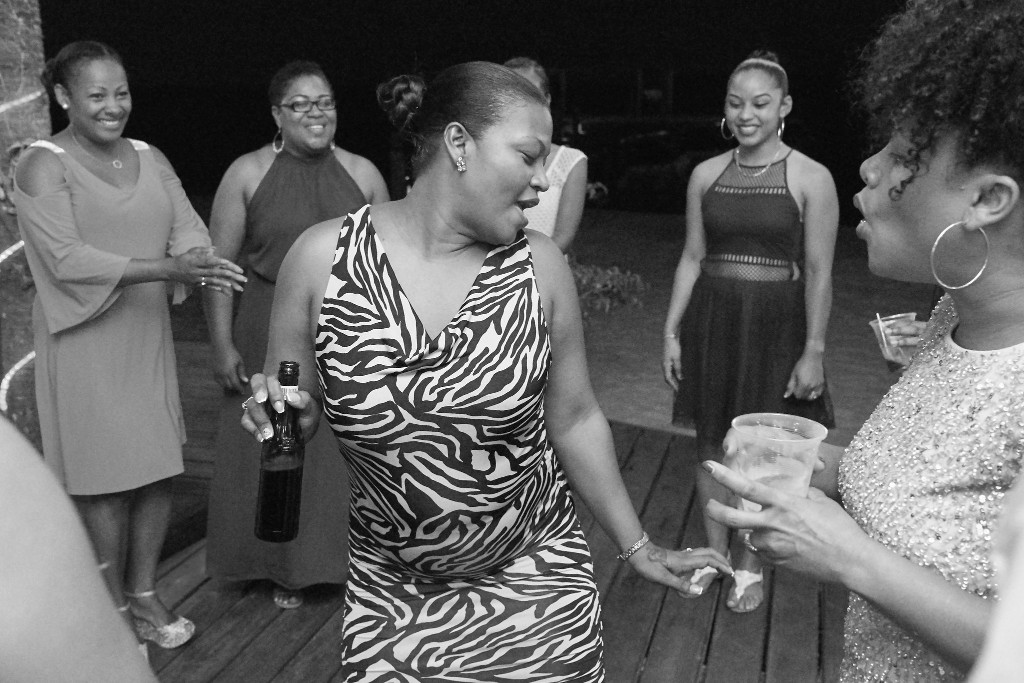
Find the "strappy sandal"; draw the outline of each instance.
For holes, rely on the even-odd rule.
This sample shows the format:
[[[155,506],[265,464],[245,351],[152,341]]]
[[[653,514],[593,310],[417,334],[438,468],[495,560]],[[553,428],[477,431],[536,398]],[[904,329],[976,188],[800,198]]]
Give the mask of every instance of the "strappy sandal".
[[[156,626],[146,619],[132,612],[132,619],[136,634],[140,639],[152,642],[164,649],[171,649],[179,647],[189,641],[195,633],[195,624],[187,618],[180,616],[172,623],[161,626]],[[137,593],[124,592],[125,596],[134,599],[148,598],[156,595],[155,589]]]
[[[273,600],[276,606],[282,609],[294,609],[300,607],[303,602],[303,596],[299,590],[291,590],[281,587],[276,587],[273,592]]]
[[[730,592],[726,602],[726,607],[735,613],[747,613],[756,610],[763,602],[763,568],[761,571],[753,572],[746,570],[735,570],[733,577],[734,584]],[[749,587],[756,584],[762,584],[762,598],[755,604],[751,607],[744,609],[739,609],[738,604],[745,594]]]

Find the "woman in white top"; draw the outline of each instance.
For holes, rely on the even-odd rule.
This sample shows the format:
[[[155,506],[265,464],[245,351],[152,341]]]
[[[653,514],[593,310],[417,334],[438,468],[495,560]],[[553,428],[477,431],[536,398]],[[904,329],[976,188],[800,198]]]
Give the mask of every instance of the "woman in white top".
[[[582,151],[566,146],[552,143],[545,169],[551,188],[539,194],[540,202],[537,206],[527,209],[525,213],[529,221],[528,227],[551,237],[563,253],[567,253],[575,237],[582,215],[586,194],[587,172],[587,157]],[[515,57],[505,62],[505,66],[524,76],[542,92],[550,106],[551,98],[549,80],[544,68],[535,60],[525,57]]]

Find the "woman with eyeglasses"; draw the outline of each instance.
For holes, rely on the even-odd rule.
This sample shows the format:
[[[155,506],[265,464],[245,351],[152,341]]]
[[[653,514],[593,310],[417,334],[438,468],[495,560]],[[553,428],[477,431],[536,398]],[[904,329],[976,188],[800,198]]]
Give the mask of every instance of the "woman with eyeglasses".
[[[247,387],[250,373],[262,371],[267,342],[269,316],[280,265],[295,239],[311,225],[390,199],[383,177],[370,161],[337,147],[333,141],[338,119],[333,89],[319,64],[297,60],[282,67],[271,79],[269,90],[271,113],[278,129],[271,143],[238,158],[226,172],[215,195],[210,222],[211,238],[219,256],[242,261],[250,281],[239,302],[220,292],[204,297],[216,380],[225,391],[209,505],[207,563],[209,575],[230,580],[269,579],[275,583],[274,600],[281,609],[299,607],[302,587],[320,583],[343,583],[347,574],[347,472],[326,431],[307,444],[300,532],[295,541],[279,544],[256,540],[253,530],[258,483],[259,447],[237,426],[238,394]]]

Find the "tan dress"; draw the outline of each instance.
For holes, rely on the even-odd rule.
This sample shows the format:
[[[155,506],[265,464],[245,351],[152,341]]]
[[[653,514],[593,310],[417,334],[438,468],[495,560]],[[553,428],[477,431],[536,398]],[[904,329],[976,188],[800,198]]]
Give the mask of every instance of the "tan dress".
[[[61,148],[45,140],[33,144],[54,151],[65,167],[65,184],[55,191],[32,198],[15,186],[14,198],[27,259],[38,291],[33,306],[36,392],[45,459],[71,495],[91,495],[130,490],[183,472],[181,445],[185,441],[168,307],[168,289],[164,281],[121,286],[117,285],[131,258],[157,259],[211,244],[205,225],[194,211],[174,173],[156,161],[148,144],[131,140],[140,157],[139,181],[131,188],[116,188],[92,174]]]

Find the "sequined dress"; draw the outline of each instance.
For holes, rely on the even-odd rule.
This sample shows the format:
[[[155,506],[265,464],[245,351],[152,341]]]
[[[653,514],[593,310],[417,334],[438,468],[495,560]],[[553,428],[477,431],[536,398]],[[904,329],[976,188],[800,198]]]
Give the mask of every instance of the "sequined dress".
[[[947,295],[939,303],[912,363],[898,383],[888,392],[848,447],[840,465],[839,486],[845,508],[869,536],[903,557],[940,573],[949,582],[988,599],[995,596],[995,581],[990,558],[993,529],[998,520],[1004,496],[1020,473],[1024,442],[1024,344],[993,351],[971,351],[958,346],[949,336],[958,321],[952,300]],[[966,673],[956,669],[857,595],[852,593],[845,623],[845,640],[841,679],[845,683],[876,681],[961,681]]]

